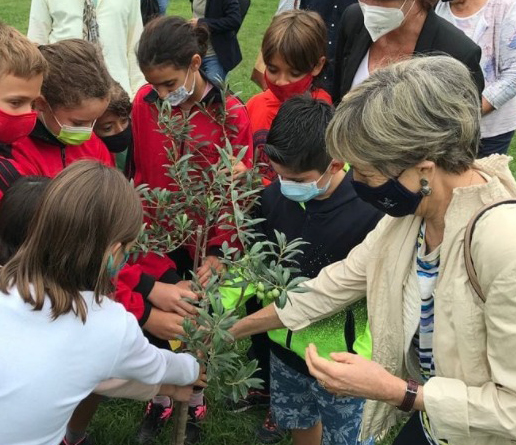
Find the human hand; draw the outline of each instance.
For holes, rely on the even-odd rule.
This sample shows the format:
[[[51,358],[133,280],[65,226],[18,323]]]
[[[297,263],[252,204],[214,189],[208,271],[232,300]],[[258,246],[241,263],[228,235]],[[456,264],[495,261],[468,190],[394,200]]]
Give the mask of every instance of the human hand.
[[[222,270],[223,266],[218,257],[212,255],[208,255],[205,259],[203,264],[198,268],[196,273],[198,274],[200,284],[205,287],[208,283],[213,274],[212,269],[218,272]]]
[[[154,307],[153,307],[146,322],[142,327],[144,329],[156,337],[165,340],[169,340],[177,338],[180,335],[185,335],[182,325],[184,319],[185,318],[173,312],[166,312]]]
[[[189,21],[190,24],[195,27],[196,25],[197,27],[198,22],[198,18],[191,18]]]
[[[184,386],[170,385],[162,384],[158,393],[160,395],[167,396],[171,398],[175,401],[182,402],[188,402],[193,392],[193,385]]]
[[[405,381],[391,374],[376,362],[364,358],[358,355],[345,352],[330,354],[333,362],[319,356],[315,345],[310,344],[306,351],[305,358],[311,375],[318,380],[320,385],[329,392],[339,396],[351,396],[383,401],[396,406],[401,405],[405,395],[406,385]]]
[[[180,282],[176,285],[172,284],[168,284],[156,281],[147,299],[157,308],[169,312],[174,312],[183,317],[196,315],[197,311],[197,308],[183,299],[188,299],[197,301],[199,299],[198,295],[191,291],[187,286],[184,281]]]

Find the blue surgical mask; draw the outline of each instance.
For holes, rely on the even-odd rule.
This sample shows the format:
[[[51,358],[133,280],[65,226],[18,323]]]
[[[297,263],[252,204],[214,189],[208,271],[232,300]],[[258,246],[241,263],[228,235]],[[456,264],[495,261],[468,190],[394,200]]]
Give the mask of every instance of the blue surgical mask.
[[[316,185],[326,173],[325,171],[318,180],[306,183],[302,183],[286,180],[279,177],[281,188],[281,193],[287,198],[296,202],[306,202],[311,200],[326,193],[329,188],[331,181],[331,176],[326,185],[320,188]]]
[[[163,99],[173,106],[178,106],[182,104],[188,100],[192,95],[194,91],[195,85],[195,80],[192,84],[191,90],[189,92],[186,88],[186,84],[189,77],[190,72],[190,68],[189,68],[186,75],[184,84],[175,90],[171,92]]]
[[[119,264],[115,266],[114,264],[115,262],[114,258],[112,254],[109,255],[108,259],[107,266],[106,266],[108,274],[111,279],[115,278],[118,274],[123,268],[126,264],[130,256],[129,252],[125,252],[124,254],[124,258]]]

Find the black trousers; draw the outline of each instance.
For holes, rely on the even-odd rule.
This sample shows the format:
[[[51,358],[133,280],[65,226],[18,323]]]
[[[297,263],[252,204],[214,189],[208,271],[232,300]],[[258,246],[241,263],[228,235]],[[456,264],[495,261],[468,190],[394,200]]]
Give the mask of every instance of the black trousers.
[[[410,418],[408,422],[404,426],[395,439],[392,445],[430,445],[430,443],[426,437],[420,418],[419,412],[415,412]]]

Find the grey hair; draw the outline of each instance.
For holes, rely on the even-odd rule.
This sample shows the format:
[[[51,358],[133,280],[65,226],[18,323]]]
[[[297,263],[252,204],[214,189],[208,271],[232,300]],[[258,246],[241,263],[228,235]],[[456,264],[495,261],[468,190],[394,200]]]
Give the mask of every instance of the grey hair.
[[[329,153],[334,159],[346,161],[351,164],[365,164],[373,167],[385,176],[391,178],[398,176],[403,170],[410,168],[425,160],[433,161],[437,166],[450,173],[461,173],[467,170],[475,160],[480,140],[480,102],[478,91],[466,66],[451,57],[435,55],[415,58],[393,64],[375,72],[360,85],[344,97],[327,129],[326,140]]]

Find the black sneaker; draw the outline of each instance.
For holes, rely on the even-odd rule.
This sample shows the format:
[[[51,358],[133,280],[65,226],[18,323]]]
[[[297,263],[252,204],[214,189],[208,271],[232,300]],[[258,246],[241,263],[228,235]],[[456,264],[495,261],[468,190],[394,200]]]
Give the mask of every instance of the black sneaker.
[[[259,441],[264,444],[275,444],[281,441],[286,435],[286,431],[282,430],[276,423],[273,418],[269,408],[265,419],[263,425],[256,430],[256,434]]]
[[[201,421],[206,417],[207,409],[206,399],[203,396],[203,403],[200,405],[191,407],[190,405],[188,408],[188,419],[186,427],[186,438],[185,445],[194,445],[200,443],[201,429]]]
[[[72,443],[67,441],[65,437],[60,444],[61,445],[95,445],[93,440],[88,437],[90,436],[86,435],[85,436],[85,437],[78,442],[77,442],[73,444]]]
[[[258,390],[249,390],[248,394],[245,398],[240,400],[236,403],[231,400],[228,404],[228,409],[230,412],[237,413],[246,411],[252,408],[264,407],[268,408],[270,404],[270,394]]]
[[[156,438],[171,415],[172,414],[173,406],[165,407],[160,404],[156,404],[150,401],[147,406],[144,418],[140,425],[136,435],[136,442],[141,445],[148,445],[153,444]]]

